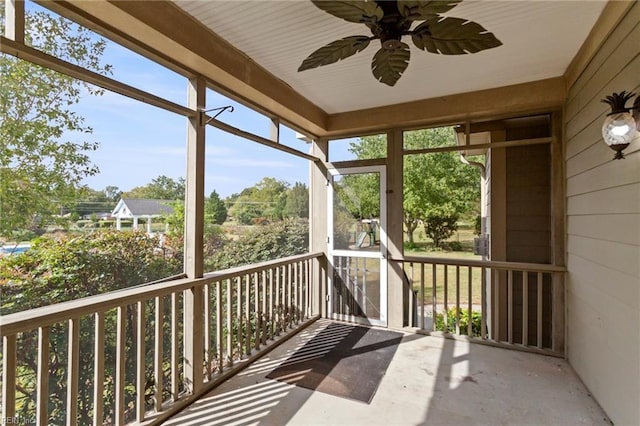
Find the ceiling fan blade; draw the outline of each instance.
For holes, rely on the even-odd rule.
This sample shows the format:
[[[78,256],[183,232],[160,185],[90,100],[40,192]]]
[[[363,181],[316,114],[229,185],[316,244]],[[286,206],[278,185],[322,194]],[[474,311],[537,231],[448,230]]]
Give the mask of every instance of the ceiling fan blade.
[[[410,53],[409,46],[405,43],[400,42],[400,47],[393,49],[389,49],[381,48],[374,56],[372,63],[372,72],[375,78],[379,81],[390,86],[394,86],[408,66],[410,58]]]
[[[501,46],[502,42],[496,38],[494,34],[488,31],[478,23],[458,18],[449,17],[429,19],[416,27],[412,32],[412,40],[417,48],[438,54],[453,55],[472,53]]]
[[[447,12],[459,4],[463,0],[449,0],[431,1],[409,0],[397,0],[397,6],[399,11],[402,16],[413,21],[418,20],[423,20],[435,17],[436,15]]]
[[[320,9],[339,18],[343,19],[349,22],[360,23],[366,23],[377,22],[381,20],[384,14],[383,10],[379,7],[377,3],[373,1],[333,1],[311,0],[314,5]]]
[[[370,44],[370,37],[364,36],[350,36],[330,43],[320,48],[309,55],[302,63],[298,70],[298,72],[333,63],[349,57],[365,49]]]

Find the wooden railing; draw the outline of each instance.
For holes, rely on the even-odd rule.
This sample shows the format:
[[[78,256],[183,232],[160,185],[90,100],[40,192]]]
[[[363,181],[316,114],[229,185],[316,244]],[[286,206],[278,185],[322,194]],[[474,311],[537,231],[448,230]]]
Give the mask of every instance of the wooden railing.
[[[198,279],[181,279],[131,288],[8,315],[0,318],[0,334],[2,338],[2,418],[9,422],[24,421],[40,425],[59,424],[61,416],[66,424],[121,424],[147,421],[188,400],[199,387],[192,383],[203,383],[201,390],[248,357],[253,356],[274,339],[317,315],[313,307],[318,306],[319,284],[312,281],[313,269],[319,267],[320,254],[307,254],[208,274]],[[186,301],[190,294],[202,294],[202,299],[190,305],[200,307],[195,318],[203,318],[200,324],[189,324]],[[203,349],[193,360],[202,360],[201,368],[189,366],[187,345]],[[51,400],[64,401],[53,408]]]
[[[564,352],[564,290],[563,281],[564,267],[540,264],[408,256],[403,259],[408,293],[408,325],[425,332],[455,336],[466,336],[471,339],[562,356]]]

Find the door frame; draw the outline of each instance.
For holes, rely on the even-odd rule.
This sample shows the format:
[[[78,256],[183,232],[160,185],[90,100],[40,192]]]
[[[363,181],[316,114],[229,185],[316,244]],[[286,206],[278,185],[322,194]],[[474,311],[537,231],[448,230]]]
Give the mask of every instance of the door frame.
[[[327,172],[327,247],[329,271],[328,278],[327,301],[327,314],[329,318],[364,324],[384,326],[388,326],[388,299],[387,228],[386,165],[375,165],[373,166],[362,166],[339,168],[329,168]],[[334,249],[333,244],[333,225],[334,221],[333,214],[334,189],[333,184],[335,177],[346,175],[361,174],[365,173],[379,173],[380,220],[379,234],[380,250],[376,252],[367,251],[341,250]],[[333,288],[334,266],[334,256],[343,256],[378,259],[380,260],[380,319],[370,319],[352,315],[338,314],[333,312]]]

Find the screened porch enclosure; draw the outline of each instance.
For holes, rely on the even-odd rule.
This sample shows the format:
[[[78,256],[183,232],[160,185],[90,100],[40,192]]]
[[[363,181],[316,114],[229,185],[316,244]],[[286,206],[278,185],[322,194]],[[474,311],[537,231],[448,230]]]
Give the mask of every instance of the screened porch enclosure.
[[[598,99],[614,90],[637,90],[640,5],[633,2],[524,2],[528,15],[503,2],[464,2],[459,12],[503,32],[504,53],[496,49],[495,56],[469,55],[461,64],[433,63],[434,80],[424,85],[426,63],[413,54],[411,66],[395,89],[362,78],[356,65],[370,72],[370,56],[301,75],[282,49],[304,55],[324,34],[349,36],[353,23],[338,21],[307,2],[277,3],[160,1],[154,2],[38,2],[42,5],[183,75],[188,82],[186,106],[40,52],[25,43],[25,2],[7,0],[0,51],[184,117],[186,124],[186,181],[183,276],[3,316],[0,320],[2,343],[2,418],[46,425],[61,418],[67,424],[233,424],[442,423],[636,424],[639,420],[640,377],[637,333],[619,319],[623,312],[633,325],[640,312],[637,296],[638,270],[637,206],[639,137],[632,142],[626,161],[612,163],[599,135],[604,109]],[[206,271],[203,247],[207,129],[213,128],[308,161],[309,176],[309,245],[307,253],[224,270]],[[483,259],[464,259],[411,255],[405,247],[403,170],[407,157],[447,152],[466,154],[483,151],[482,231],[488,241]],[[320,364],[352,330],[397,333],[402,336],[370,403],[364,404],[266,377],[303,348]],[[231,125],[206,108],[208,89],[220,92],[261,114],[272,124],[270,138]],[[382,158],[334,161],[331,154],[332,141],[383,134],[386,152]],[[416,149],[406,145],[407,134],[416,130],[456,126],[456,145]],[[520,45],[536,11],[556,41]],[[298,132],[306,144],[302,150],[283,143],[278,133],[281,123]],[[234,32],[242,15],[251,38]],[[627,230],[613,229],[610,219],[623,217]],[[355,356],[380,349],[373,345],[343,356]],[[364,203],[364,192],[375,193],[373,206]],[[61,358],[53,357],[53,344],[61,345]],[[327,366],[326,377],[340,364]]]

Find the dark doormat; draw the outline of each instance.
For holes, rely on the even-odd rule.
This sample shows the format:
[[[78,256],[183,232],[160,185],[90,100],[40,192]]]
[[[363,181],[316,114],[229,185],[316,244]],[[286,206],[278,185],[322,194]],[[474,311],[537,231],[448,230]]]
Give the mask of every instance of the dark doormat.
[[[332,323],[298,350],[282,364],[267,375],[268,378],[333,395],[357,400],[368,403],[371,401],[402,338],[402,333],[343,324]]]

